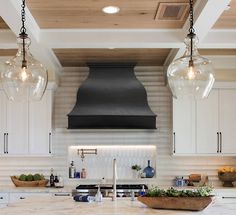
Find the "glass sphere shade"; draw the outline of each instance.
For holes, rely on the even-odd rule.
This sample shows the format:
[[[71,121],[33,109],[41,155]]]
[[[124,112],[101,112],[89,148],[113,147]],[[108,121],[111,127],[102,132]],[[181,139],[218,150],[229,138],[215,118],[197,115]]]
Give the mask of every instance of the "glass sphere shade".
[[[196,47],[197,39],[196,37],[193,38],[193,42],[192,59],[191,56],[191,39],[188,37],[186,37],[185,42],[186,46],[186,50],[184,55],[171,63],[168,68],[167,73],[168,82],[174,98],[181,99],[197,99],[195,100],[207,98],[213,86],[215,80],[214,75],[214,70],[211,61],[199,55]]]
[[[29,51],[30,40],[27,36],[24,41],[25,45],[25,54],[26,66],[22,66],[23,56],[23,41],[22,37],[17,37],[17,43],[19,47],[16,56],[11,59],[5,63],[3,71],[1,73],[2,85],[5,92],[10,100],[17,101],[37,101],[41,99],[44,93],[47,86],[48,79],[48,75],[47,71],[40,62],[35,59]]]

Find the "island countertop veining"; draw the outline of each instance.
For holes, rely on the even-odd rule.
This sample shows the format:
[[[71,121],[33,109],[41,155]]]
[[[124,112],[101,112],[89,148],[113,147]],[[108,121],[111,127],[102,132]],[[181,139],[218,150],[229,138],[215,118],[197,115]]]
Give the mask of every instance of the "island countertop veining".
[[[75,214],[98,215],[157,215],[155,214],[162,215],[190,215],[194,214],[201,215],[236,215],[236,208],[228,208],[221,205],[214,205],[210,206],[201,212],[182,211],[168,210],[159,210],[147,208],[146,206],[141,203],[137,201],[130,201],[130,199],[117,199],[117,201],[111,201],[111,199],[106,199],[102,202],[93,202],[89,203],[81,202],[76,202],[70,197],[50,197],[42,198],[38,197],[34,197],[17,203],[13,203],[4,208],[1,208],[0,213],[2,215],[11,215],[15,214],[22,215],[53,215],[58,214],[62,215]]]

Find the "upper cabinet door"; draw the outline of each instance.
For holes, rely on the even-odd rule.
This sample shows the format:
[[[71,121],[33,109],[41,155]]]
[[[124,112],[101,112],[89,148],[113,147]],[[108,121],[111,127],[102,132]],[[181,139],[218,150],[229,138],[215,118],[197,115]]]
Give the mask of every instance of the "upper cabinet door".
[[[30,102],[29,105],[29,148],[30,154],[37,155],[48,155],[52,153],[51,131],[52,105],[52,91],[47,89],[41,101],[34,102]]]
[[[220,90],[219,103],[220,118],[219,122],[220,126],[221,138],[220,136],[221,142],[221,148],[220,146],[221,153],[230,154],[235,154],[236,152],[236,89],[223,89],[225,90]]]
[[[0,91],[0,154],[5,154],[6,152],[6,106],[7,98],[5,94],[1,89]]]
[[[218,129],[219,121],[218,123],[219,115],[218,106],[219,94],[219,90],[217,89],[213,89],[215,90],[212,90],[208,98],[207,99],[199,100],[197,101],[196,116],[197,116],[196,121],[196,143],[197,153],[204,154],[208,154],[219,153],[219,127]]]
[[[191,154],[195,153],[195,102],[193,101],[183,100],[179,100],[173,99],[173,152],[176,154]]]
[[[28,154],[28,102],[21,102],[11,101],[7,100],[7,138],[7,150],[8,154],[15,155],[23,155]]]

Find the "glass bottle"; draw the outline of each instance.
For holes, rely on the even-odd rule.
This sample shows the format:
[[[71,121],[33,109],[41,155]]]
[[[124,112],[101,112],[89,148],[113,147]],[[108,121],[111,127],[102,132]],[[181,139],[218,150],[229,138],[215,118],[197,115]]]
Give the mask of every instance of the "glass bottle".
[[[54,181],[53,168],[51,168],[50,182],[50,186],[53,187],[55,186]]]
[[[144,167],[143,173],[144,172],[146,176],[146,178],[151,178],[155,175],[155,171],[153,167],[150,166],[150,160],[148,160],[148,165],[145,169]]]
[[[76,169],[74,165],[74,161],[71,161],[71,163],[69,169],[69,178],[75,178]]]

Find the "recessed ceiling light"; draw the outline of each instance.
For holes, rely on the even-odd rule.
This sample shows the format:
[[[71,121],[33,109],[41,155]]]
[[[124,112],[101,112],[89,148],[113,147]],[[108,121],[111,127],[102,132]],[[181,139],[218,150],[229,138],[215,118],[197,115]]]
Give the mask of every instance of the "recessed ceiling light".
[[[120,10],[120,8],[116,6],[107,6],[105,7],[101,10],[105,13],[110,14],[114,14],[119,12]]]

